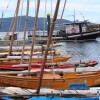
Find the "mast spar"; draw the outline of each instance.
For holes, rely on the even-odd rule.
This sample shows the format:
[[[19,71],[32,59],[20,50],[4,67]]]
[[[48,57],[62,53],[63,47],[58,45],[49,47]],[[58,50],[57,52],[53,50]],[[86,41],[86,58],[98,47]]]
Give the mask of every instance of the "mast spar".
[[[30,55],[29,63],[28,72],[30,72],[31,66],[32,56],[34,48],[34,43],[36,34],[36,30],[38,18],[38,14],[40,5],[40,0],[38,0],[37,3],[36,15],[35,15],[34,28],[32,34],[33,34],[32,38],[32,42]]]
[[[17,22],[19,9],[20,5],[20,0],[18,0],[17,4],[15,17],[13,30],[12,31],[12,35],[10,44],[9,53],[8,55],[11,55],[13,42],[14,38],[14,30],[15,32]]]
[[[29,0],[27,0],[27,8],[26,15],[26,19],[24,29],[24,37],[22,50],[21,63],[23,63],[23,59],[24,53],[25,44],[26,32],[28,21],[29,8]]]
[[[60,3],[60,0],[57,0],[57,2],[55,10],[54,16],[52,20],[52,25],[51,25],[48,39],[46,49],[45,47],[45,52],[43,61],[41,70],[39,79],[38,83],[38,87],[36,93],[39,94],[40,92],[40,90],[42,83],[43,74],[45,66],[45,62],[47,58],[48,50],[51,42],[53,31],[55,24],[57,16]]]

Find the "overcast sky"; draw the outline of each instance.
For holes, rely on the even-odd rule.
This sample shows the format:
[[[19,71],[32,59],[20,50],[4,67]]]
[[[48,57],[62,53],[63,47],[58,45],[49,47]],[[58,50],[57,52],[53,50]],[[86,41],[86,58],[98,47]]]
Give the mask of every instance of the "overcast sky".
[[[84,20],[88,20],[92,22],[99,23],[100,23],[100,0],[67,0],[66,6],[64,14],[63,19],[72,20],[74,20],[73,14],[74,16],[74,10],[75,12],[75,18],[82,21],[82,20],[86,19]],[[17,0],[0,0],[0,17],[2,16],[2,12],[4,12],[4,17],[12,17],[14,14],[16,7],[17,4]],[[46,6],[46,13],[48,13],[48,11],[51,15],[51,16],[53,15],[55,6],[56,6],[56,2],[57,0],[47,0]],[[21,0],[19,15],[19,16],[21,15],[25,15],[26,13],[26,8],[27,0]],[[39,0],[41,1],[40,6],[39,17],[44,17],[45,15],[45,2],[46,0]],[[30,7],[29,16],[34,16],[35,12],[35,5],[36,3],[34,2],[38,0],[30,0]],[[64,3],[65,0],[61,0],[61,1],[58,17],[60,18]],[[23,10],[22,7],[22,1],[24,1],[23,4]],[[52,3],[50,2],[52,1]],[[10,2],[10,4],[8,3]],[[22,14],[21,12],[22,10]],[[52,10],[52,14],[51,12]],[[9,7],[8,5],[9,4]]]

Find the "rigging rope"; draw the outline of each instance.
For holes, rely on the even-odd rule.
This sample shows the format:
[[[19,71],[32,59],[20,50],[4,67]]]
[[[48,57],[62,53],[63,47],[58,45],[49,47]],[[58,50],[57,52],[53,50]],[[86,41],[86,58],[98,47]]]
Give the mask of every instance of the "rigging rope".
[[[64,12],[66,4],[66,1],[68,0],[65,0],[62,13],[60,20],[62,20],[62,19]]]
[[[36,16],[37,8],[36,10],[37,6],[37,0],[35,0],[35,14]],[[37,27],[36,31],[39,30],[38,24],[39,24],[37,20]],[[35,16],[34,19],[35,21]],[[39,36],[39,31],[38,34]],[[34,30],[33,29],[33,31],[34,31]]]
[[[7,33],[5,33],[9,35],[9,32],[12,31],[12,30],[14,26],[13,26],[15,18],[15,16],[16,12],[15,12],[13,17],[9,28]]]
[[[23,4],[24,0],[22,0],[22,3],[21,8],[22,6],[21,10],[19,22],[17,20],[18,28],[18,35],[20,30],[21,19],[23,8]]]
[[[4,14],[7,10],[10,4],[11,0],[10,0],[6,8],[2,13],[2,17],[0,23],[0,28],[1,28],[3,20]]]
[[[51,1],[51,19],[52,17],[52,0]]]
[[[15,14],[14,12],[14,17],[12,19],[10,26],[8,30],[8,34],[11,30],[12,31],[13,26],[15,18]]]
[[[4,12],[6,12],[10,4],[11,0],[10,0],[7,6],[7,7]]]
[[[47,5],[46,7],[47,3],[47,0],[45,0],[45,8],[44,19],[44,24],[43,35],[44,37],[44,32],[46,29],[45,30],[46,26],[45,28],[46,20],[46,9]]]
[[[21,62],[19,63],[23,63],[23,59],[24,55],[25,45],[26,33],[28,23],[28,19],[29,9],[30,0],[27,0],[27,7],[26,14],[26,18],[24,28],[24,33],[23,44],[22,51]]]
[[[15,17],[14,23],[12,31],[12,35],[10,43],[9,54],[7,55],[11,55],[12,47],[14,38],[14,34],[16,27],[17,20],[18,18],[18,14],[20,6],[20,0],[17,1],[16,11],[14,12],[16,12]]]
[[[60,28],[61,21],[64,13],[64,12],[67,0],[65,0],[62,12],[60,20],[58,27],[59,30]],[[58,32],[57,31],[57,33],[58,33]]]
[[[23,9],[23,4],[24,0],[22,0],[21,10],[19,19],[17,21],[17,26],[18,30],[17,37],[19,34],[21,22],[21,18]],[[20,43],[17,43],[17,48],[18,46],[19,48]],[[19,50],[19,49],[18,47],[18,52]]]
[[[36,1],[38,0],[35,0],[35,14],[36,14],[37,2]]]

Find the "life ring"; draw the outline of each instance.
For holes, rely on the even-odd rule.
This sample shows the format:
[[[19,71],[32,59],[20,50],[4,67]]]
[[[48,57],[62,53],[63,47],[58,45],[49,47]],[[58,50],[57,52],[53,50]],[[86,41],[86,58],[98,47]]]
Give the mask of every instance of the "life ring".
[[[76,33],[76,29],[74,28],[73,28],[70,30],[74,33]]]

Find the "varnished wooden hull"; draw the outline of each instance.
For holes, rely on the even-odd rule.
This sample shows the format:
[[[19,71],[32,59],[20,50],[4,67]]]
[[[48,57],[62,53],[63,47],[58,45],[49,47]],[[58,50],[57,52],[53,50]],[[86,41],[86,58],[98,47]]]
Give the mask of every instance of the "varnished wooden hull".
[[[69,55],[65,57],[61,56],[55,56],[51,59],[49,59],[45,62],[49,63],[52,63],[65,62],[71,58],[73,56]],[[11,59],[13,60],[3,59],[4,58],[0,59],[0,65],[9,65],[20,64],[21,61],[19,60],[15,60]],[[41,58],[34,58],[34,60],[33,58],[31,62],[34,63],[42,63],[43,59]],[[23,60],[23,62],[24,64],[28,64],[29,62],[29,60]]]
[[[6,60],[4,61],[0,61],[0,65],[11,65],[20,64],[21,61],[19,60]],[[42,59],[35,59],[31,61],[33,62],[31,63],[37,63],[42,61]],[[28,64],[29,62],[29,60],[24,60],[23,62],[24,64]]]
[[[55,74],[55,76],[51,74],[50,76],[48,73],[47,77],[45,73],[44,76],[44,77],[42,81],[42,87],[47,87],[49,86],[50,88],[59,89],[68,89],[70,84],[73,83],[82,83],[86,82],[87,86],[91,86],[100,85],[100,71],[96,72],[83,74],[77,74],[76,76],[76,73],[68,73],[67,75],[67,73],[62,77],[57,74],[57,77]],[[38,84],[38,76],[28,77],[22,77],[14,76],[0,75],[0,85],[3,86],[12,86],[21,87],[28,88],[32,88],[36,89]]]

